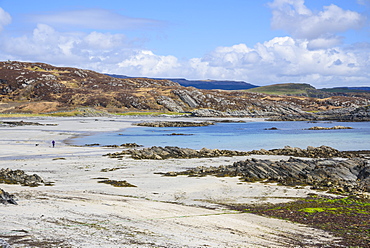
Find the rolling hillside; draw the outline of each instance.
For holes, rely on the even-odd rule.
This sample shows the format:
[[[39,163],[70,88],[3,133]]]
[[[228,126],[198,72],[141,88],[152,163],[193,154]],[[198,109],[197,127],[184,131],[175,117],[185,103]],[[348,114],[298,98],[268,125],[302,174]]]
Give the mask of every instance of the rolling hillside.
[[[276,84],[265,86],[258,87],[246,90],[249,92],[252,92],[268,94],[281,95],[300,95],[307,94],[309,90],[310,91],[315,90],[317,89],[308,84],[294,83],[287,83],[283,84]]]
[[[79,108],[87,107],[107,111],[111,113],[134,112],[139,111],[169,113],[190,113],[196,116],[237,116],[260,117],[283,116],[299,116],[306,115],[308,111],[312,112],[353,107],[369,106],[370,100],[369,94],[358,97],[346,96],[331,96],[323,99],[304,96],[304,92],[316,90],[312,86],[305,84],[291,84],[260,87],[246,91],[242,90],[207,90],[181,86],[180,84],[169,80],[159,80],[147,78],[118,78],[88,70],[65,67],[57,67],[42,63],[33,63],[13,61],[0,62],[0,113],[48,113],[58,111],[69,111]],[[252,92],[264,89],[263,93]],[[279,93],[275,95],[264,94],[268,93]],[[300,94],[294,97],[293,94]]]

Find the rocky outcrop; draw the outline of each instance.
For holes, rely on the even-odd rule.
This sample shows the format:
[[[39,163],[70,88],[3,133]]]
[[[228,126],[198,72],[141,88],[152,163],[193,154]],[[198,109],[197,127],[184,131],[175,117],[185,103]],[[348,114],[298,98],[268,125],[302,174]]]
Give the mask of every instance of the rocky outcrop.
[[[351,107],[350,108],[346,108],[335,111],[330,111],[319,113],[319,117],[327,119],[329,120],[348,121],[370,121],[370,105],[366,105],[368,106],[363,106],[355,108]]]
[[[167,109],[172,112],[177,112],[181,113],[184,112],[184,107],[185,107],[183,103],[170,98],[171,97],[165,96],[159,96],[157,100],[157,103],[163,106]]]
[[[211,149],[203,148],[198,151],[193,149],[187,148],[181,148],[173,146],[160,147],[154,146],[153,147],[140,149],[131,149],[116,153],[110,153],[106,155],[112,158],[120,158],[125,155],[129,155],[135,159],[153,159],[158,160],[174,158],[186,159],[195,158],[206,158],[210,157],[231,156],[240,156],[247,155],[247,152],[233,151],[227,150]]]
[[[155,121],[151,122],[146,122],[136,123],[135,125],[139,126],[156,127],[194,127],[205,126],[214,125],[214,122],[207,121],[201,122],[196,122],[178,121]]]
[[[305,160],[294,158],[287,160],[274,161],[266,160],[261,160],[253,158],[242,161],[236,162],[232,165],[224,165],[217,167],[206,167],[202,166],[182,172],[170,172],[163,174],[166,176],[189,175],[187,176],[204,176],[208,175],[219,176],[238,176],[244,181],[251,182],[260,181],[273,182],[277,182],[283,185],[291,186],[304,185],[310,185],[314,189],[328,190],[332,192],[345,193],[349,193],[370,192],[370,166],[367,160],[359,158],[354,158],[346,160],[324,159]]]
[[[347,151],[342,152],[338,150],[328,146],[324,146],[316,147],[309,146],[305,149],[303,149],[296,147],[285,146],[284,148],[280,149],[275,149],[267,150],[263,149],[257,150],[253,150],[248,153],[251,155],[253,154],[258,155],[275,155],[292,156],[297,157],[320,158],[335,158],[333,157],[347,158],[358,157],[362,155],[360,153],[350,152],[345,152]]]
[[[276,149],[266,150],[264,149],[248,151],[235,151],[203,148],[199,150],[196,150],[188,148],[183,148],[172,146],[160,147],[154,146],[149,148],[123,150],[125,151],[114,153],[110,153],[106,155],[112,158],[121,158],[126,155],[130,155],[133,159],[153,159],[157,160],[173,158],[189,159],[190,158],[218,157],[225,156],[238,156],[261,155],[278,155],[299,157],[318,158],[331,158],[338,157],[343,158],[362,157],[361,153],[349,152],[342,152],[333,148],[326,146],[314,147],[308,146],[307,149],[303,149],[295,147],[286,146],[281,149]]]
[[[306,120],[311,114],[305,112],[293,107],[283,106],[275,104],[275,106],[269,102],[265,102],[255,102],[249,107],[245,109],[235,110],[229,110],[223,111],[215,109],[197,109],[191,112],[191,116],[200,117],[253,117],[268,118],[268,117],[272,118],[271,120],[276,117],[282,120],[286,116],[293,116],[298,119],[302,119]]]
[[[306,130],[331,130],[346,129],[353,129],[352,127],[338,126],[330,127],[326,127],[314,126],[316,127],[311,127]]]
[[[12,127],[19,126],[25,126],[29,125],[38,126],[56,126],[59,124],[43,124],[35,122],[16,121],[0,121],[0,125],[7,125]]]
[[[134,185],[129,183],[125,180],[121,181],[106,179],[98,181],[98,183],[102,183],[111,185],[115,187],[138,187]]]
[[[20,184],[24,186],[28,186],[35,187],[44,184],[44,182],[42,178],[36,174],[30,175],[26,174],[24,171],[20,170],[12,170],[8,168],[6,169],[2,168],[1,170],[0,168],[0,183],[13,184]]]
[[[355,122],[366,121],[370,121],[370,107],[368,104],[367,106],[355,107],[338,108],[326,111],[322,111],[315,113],[308,113],[301,115],[290,114],[288,115],[275,116],[268,119],[268,120],[273,121],[323,121],[327,120],[336,121]]]
[[[18,205],[14,198],[14,195],[10,194],[2,189],[0,187],[0,203],[5,204],[9,204],[7,203]]]

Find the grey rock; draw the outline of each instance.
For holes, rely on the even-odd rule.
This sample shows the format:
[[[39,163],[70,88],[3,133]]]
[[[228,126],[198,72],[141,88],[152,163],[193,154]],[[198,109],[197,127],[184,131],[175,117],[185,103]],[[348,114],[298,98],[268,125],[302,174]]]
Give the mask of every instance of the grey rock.
[[[12,170],[8,168],[6,169],[2,168],[1,170],[0,168],[0,183],[15,184],[20,184],[24,186],[38,186],[44,183],[43,179],[39,176],[37,174],[29,175],[24,172],[25,171],[19,170]]]
[[[0,247],[3,248],[12,248],[12,246],[4,240],[2,239],[0,239]]]
[[[0,188],[0,203],[6,204],[10,203],[11,204],[18,205],[14,198],[14,195],[12,195]]]

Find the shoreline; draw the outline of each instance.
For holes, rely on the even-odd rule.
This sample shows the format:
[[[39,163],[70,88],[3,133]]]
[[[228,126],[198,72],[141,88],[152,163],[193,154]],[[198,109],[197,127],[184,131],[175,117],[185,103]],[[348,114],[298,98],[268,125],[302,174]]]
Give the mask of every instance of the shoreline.
[[[221,204],[235,204],[277,202],[284,202],[313,194],[326,194],[304,187],[297,188],[281,186],[271,183],[267,184],[242,182],[237,178],[207,176],[202,178],[180,176],[175,178],[165,177],[155,173],[169,171],[178,171],[199,166],[216,166],[228,164],[256,156],[183,159],[173,159],[157,161],[148,160],[140,161],[125,156],[121,161],[101,156],[110,152],[121,151],[123,148],[72,146],[62,142],[80,133],[114,131],[129,127],[132,123],[148,117],[133,118],[129,117],[107,117],[55,117],[45,118],[31,117],[18,119],[37,121],[44,124],[57,122],[59,126],[42,126],[0,127],[3,134],[0,140],[0,168],[22,169],[29,174],[37,174],[49,182],[54,182],[54,186],[27,187],[18,185],[0,184],[0,188],[16,196],[18,205],[0,205],[7,224],[0,227],[0,237],[7,241],[14,247],[20,247],[30,241],[14,242],[16,237],[22,236],[39,243],[64,245],[74,247],[200,247],[204,246],[219,247],[282,247],[293,246],[301,237],[305,237],[310,245],[323,244],[337,239],[326,232],[290,222],[226,210]],[[97,182],[103,178],[114,180],[125,180],[137,187],[117,187]],[[287,159],[287,156],[268,156],[273,160]],[[57,140],[55,149],[51,147],[51,140]],[[168,120],[167,117],[154,117],[153,119]]]

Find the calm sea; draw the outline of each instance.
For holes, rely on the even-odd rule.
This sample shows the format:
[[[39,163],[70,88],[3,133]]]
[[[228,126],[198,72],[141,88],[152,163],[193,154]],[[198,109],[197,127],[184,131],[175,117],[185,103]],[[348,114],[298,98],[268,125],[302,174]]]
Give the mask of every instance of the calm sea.
[[[306,148],[308,146],[319,146],[324,145],[332,147],[342,151],[353,150],[370,150],[370,122],[324,122],[312,123],[300,121],[301,122],[265,122],[227,123],[217,123],[211,126],[199,127],[162,128],[142,127],[134,127],[115,132],[100,133],[89,136],[84,136],[74,139],[73,144],[78,145],[92,144],[97,143],[101,145],[119,145],[125,143],[136,143],[145,147],[156,146],[176,146],[196,149],[200,149],[204,147],[214,149],[216,148],[233,150],[248,151],[255,149],[267,149],[282,148],[287,145],[294,147]],[[328,130],[304,130],[315,126],[330,127],[337,126],[338,125],[351,127],[354,129]],[[279,130],[265,130],[273,127]],[[174,133],[186,135],[170,135]]]

